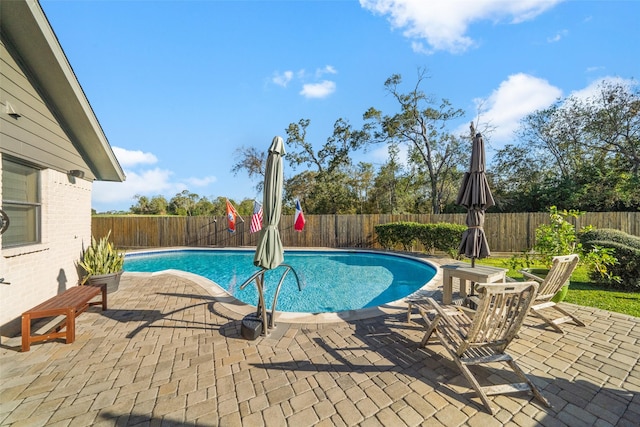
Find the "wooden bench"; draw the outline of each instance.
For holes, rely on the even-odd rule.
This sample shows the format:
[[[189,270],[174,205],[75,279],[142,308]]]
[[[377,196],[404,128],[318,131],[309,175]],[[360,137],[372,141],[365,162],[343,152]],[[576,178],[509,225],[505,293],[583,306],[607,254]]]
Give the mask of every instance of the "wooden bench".
[[[73,343],[75,340],[75,318],[83,312],[90,306],[95,305],[102,305],[102,311],[107,310],[107,299],[106,284],[99,285],[85,285],[72,287],[61,294],[57,295],[27,311],[22,314],[22,352],[30,351],[30,343],[58,338],[65,338],[65,343]],[[31,335],[31,320],[36,319],[59,316],[65,316],[65,320],[51,332],[39,335]],[[102,300],[91,302],[92,299],[102,293]],[[65,327],[65,331],[60,330]]]

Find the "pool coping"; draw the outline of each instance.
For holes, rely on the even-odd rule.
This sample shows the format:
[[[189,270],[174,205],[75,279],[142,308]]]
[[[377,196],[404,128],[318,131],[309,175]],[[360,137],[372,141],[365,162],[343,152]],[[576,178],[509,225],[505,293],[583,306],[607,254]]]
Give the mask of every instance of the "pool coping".
[[[418,254],[384,250],[356,248],[284,248],[288,252],[301,251],[341,251],[348,252],[352,251],[389,254],[412,259],[431,265],[436,271],[435,275],[417,291],[403,298],[378,306],[337,312],[315,313],[276,311],[275,320],[279,322],[294,324],[316,324],[348,322],[392,314],[407,310],[407,300],[433,295],[442,284],[442,271],[438,257],[424,254]],[[227,310],[242,317],[257,311],[256,306],[244,302],[236,298],[215,282],[197,274],[175,269],[169,269],[156,272],[124,272],[123,275],[140,277],[146,276],[173,275],[190,281],[206,290],[211,296]],[[246,251],[256,248],[248,247],[220,248],[199,247],[170,247],[127,251],[127,254],[158,253],[181,251],[222,250],[227,251],[231,250]]]

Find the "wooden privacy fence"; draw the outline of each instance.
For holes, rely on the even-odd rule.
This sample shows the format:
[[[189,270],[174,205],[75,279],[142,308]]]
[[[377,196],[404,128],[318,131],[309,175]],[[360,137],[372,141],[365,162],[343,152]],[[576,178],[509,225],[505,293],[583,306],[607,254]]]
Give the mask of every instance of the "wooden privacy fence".
[[[249,217],[245,223],[239,222],[235,233],[227,232],[226,216],[210,217],[150,216],[93,216],[92,221],[92,234],[97,237],[105,235],[111,230],[114,243],[117,247],[125,249],[182,246],[196,247],[201,246],[230,247],[256,246],[259,233],[249,233]],[[385,214],[365,214],[361,215],[306,215],[306,224],[303,232],[294,232],[293,227],[294,215],[283,215],[279,225],[284,247],[379,248],[374,227],[379,224],[401,221],[424,223],[446,222],[464,224],[466,214],[405,214],[401,215]],[[549,222],[549,213],[487,213],[484,228],[492,252],[519,252],[530,249],[535,242],[535,230],[541,224]],[[585,214],[572,221],[578,229],[591,224],[597,228],[614,228],[640,237],[640,212],[599,212]],[[413,249],[419,251],[423,249],[419,243]]]

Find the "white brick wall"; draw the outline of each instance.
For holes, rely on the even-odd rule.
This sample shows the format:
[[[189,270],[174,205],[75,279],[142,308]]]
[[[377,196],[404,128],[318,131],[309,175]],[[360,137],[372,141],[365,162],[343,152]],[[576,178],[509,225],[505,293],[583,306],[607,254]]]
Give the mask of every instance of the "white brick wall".
[[[10,285],[0,284],[0,331],[3,336],[11,336],[20,332],[20,317],[23,312],[68,288],[78,284],[79,278],[75,263],[79,259],[83,246],[90,243],[91,233],[91,195],[92,183],[81,179],[72,178],[61,172],[48,169],[41,171],[42,233],[42,243],[18,248],[3,249],[0,258],[0,274]]]

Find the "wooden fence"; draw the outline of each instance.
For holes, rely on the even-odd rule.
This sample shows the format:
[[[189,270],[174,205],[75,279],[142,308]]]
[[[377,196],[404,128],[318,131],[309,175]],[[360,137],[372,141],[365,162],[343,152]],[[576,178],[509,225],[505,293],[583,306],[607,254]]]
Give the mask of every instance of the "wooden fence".
[[[105,235],[111,229],[114,244],[119,248],[126,249],[183,246],[196,247],[200,246],[229,247],[256,246],[259,233],[249,233],[249,217],[246,223],[239,222],[235,233],[228,232],[225,217],[131,216],[94,216],[92,220],[92,234],[97,237]],[[306,215],[306,224],[303,232],[294,232],[293,227],[294,215],[283,215],[280,224],[281,238],[285,247],[380,248],[376,238],[374,225],[400,221],[427,223],[443,222],[464,224],[466,214],[425,214],[385,215],[371,214],[367,215]],[[487,213],[485,220],[485,231],[492,252],[514,253],[529,249],[535,244],[535,230],[541,224],[550,222],[548,213]],[[578,229],[589,224],[599,228],[614,228],[640,237],[640,212],[606,212],[602,213],[586,213],[573,221]],[[422,248],[418,243],[413,249],[421,252]]]

